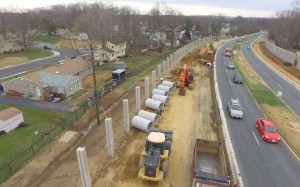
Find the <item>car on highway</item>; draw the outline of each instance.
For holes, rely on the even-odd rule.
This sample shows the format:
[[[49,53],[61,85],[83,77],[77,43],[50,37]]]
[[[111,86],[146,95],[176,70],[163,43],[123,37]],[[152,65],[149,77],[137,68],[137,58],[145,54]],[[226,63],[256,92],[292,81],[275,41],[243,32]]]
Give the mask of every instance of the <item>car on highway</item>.
[[[274,123],[270,120],[266,118],[258,118],[256,122],[256,126],[258,130],[261,135],[261,137],[264,141],[272,143],[279,143],[281,138],[279,132],[276,128]]]
[[[251,46],[247,46],[247,49],[251,50],[252,49]]]
[[[243,82],[242,77],[239,75],[235,74],[233,77],[233,82],[238,84],[242,84]]]
[[[47,50],[51,50],[51,47],[50,47],[46,45],[42,47]]]
[[[230,61],[227,65],[227,69],[235,69],[235,67],[233,63],[231,62]]]
[[[241,118],[239,119],[243,118],[243,108],[242,108],[238,99],[232,99],[228,102],[228,106],[227,106],[229,113],[230,117],[235,118]]]

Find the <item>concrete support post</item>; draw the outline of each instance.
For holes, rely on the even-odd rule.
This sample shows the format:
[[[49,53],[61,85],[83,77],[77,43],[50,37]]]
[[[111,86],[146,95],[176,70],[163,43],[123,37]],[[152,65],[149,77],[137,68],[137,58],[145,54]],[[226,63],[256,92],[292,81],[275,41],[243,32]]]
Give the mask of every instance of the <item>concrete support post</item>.
[[[111,157],[113,157],[115,153],[114,144],[113,132],[112,125],[112,119],[110,118],[106,118],[105,121],[106,135],[107,143],[108,151],[108,155]]]
[[[154,71],[152,71],[152,90],[156,88],[156,72]]]
[[[144,81],[145,79],[145,99],[146,101],[149,97],[149,77],[145,77]]]
[[[158,79],[157,77],[158,85],[160,84],[161,76],[161,65],[159,63],[158,67],[158,71],[157,69],[158,75]]]
[[[127,133],[131,132],[130,131],[129,115],[129,106],[128,99],[124,99],[123,102],[123,108],[124,124],[124,131]]]
[[[85,187],[92,187],[91,180],[90,176],[88,163],[87,159],[86,150],[84,147],[78,147],[78,149],[76,151],[78,161],[80,170],[81,178],[82,182],[82,186]]]
[[[136,113],[138,113],[139,112],[141,108],[140,99],[140,87],[136,87],[135,89],[136,97]]]
[[[166,66],[166,61],[163,61],[162,66],[163,69],[162,74],[163,78],[165,78]]]

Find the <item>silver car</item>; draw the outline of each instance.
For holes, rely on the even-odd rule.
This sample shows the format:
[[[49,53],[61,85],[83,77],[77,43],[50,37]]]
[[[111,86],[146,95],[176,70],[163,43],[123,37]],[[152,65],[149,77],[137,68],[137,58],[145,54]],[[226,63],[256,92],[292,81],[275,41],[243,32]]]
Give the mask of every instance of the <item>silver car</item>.
[[[228,104],[228,108],[230,117],[235,118],[242,118],[243,116],[243,108],[242,108],[238,99],[231,99]]]

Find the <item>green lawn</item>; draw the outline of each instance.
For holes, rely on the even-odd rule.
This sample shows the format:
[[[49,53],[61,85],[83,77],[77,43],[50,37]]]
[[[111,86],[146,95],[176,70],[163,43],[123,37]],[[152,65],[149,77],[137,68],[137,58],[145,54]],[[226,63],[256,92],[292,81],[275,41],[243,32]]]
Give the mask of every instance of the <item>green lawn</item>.
[[[53,35],[49,36],[45,34],[41,35],[35,36],[37,37],[33,39],[40,42],[42,42],[51,44],[55,44],[65,39],[61,36],[57,35]]]
[[[28,48],[23,51],[6,54],[0,55],[0,67],[8,66],[11,65],[15,65],[19,64],[32,60],[49,56],[53,55],[53,52],[49,50],[46,50],[34,48]]]
[[[28,126],[23,128],[18,128],[11,132],[0,137],[0,166],[6,163],[15,156],[26,149],[34,142],[40,138],[44,131],[48,131],[58,124],[53,120],[62,118],[62,113],[53,112],[48,110],[36,108],[33,108],[17,106],[15,107],[22,111],[24,119],[27,122]],[[0,110],[2,110],[10,107],[10,105],[0,104]],[[34,131],[38,131],[40,133],[37,135],[35,135]]]

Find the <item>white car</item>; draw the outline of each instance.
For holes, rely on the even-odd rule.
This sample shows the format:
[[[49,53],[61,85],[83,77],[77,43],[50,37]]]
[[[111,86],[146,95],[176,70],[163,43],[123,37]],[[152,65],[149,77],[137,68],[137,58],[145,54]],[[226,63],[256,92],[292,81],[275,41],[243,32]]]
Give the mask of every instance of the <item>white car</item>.
[[[228,108],[230,117],[235,118],[243,118],[243,108],[242,108],[238,99],[231,99],[228,104]]]

